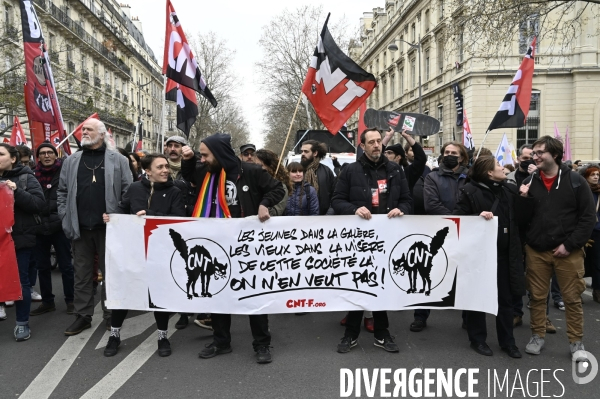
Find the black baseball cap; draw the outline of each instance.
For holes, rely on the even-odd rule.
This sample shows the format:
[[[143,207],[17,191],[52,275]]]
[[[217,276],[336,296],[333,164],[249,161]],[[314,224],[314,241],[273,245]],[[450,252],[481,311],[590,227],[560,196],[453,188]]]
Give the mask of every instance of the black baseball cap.
[[[251,150],[256,151],[256,149],[255,145],[251,144],[245,144],[240,147],[240,153],[244,153],[245,151],[250,149]]]

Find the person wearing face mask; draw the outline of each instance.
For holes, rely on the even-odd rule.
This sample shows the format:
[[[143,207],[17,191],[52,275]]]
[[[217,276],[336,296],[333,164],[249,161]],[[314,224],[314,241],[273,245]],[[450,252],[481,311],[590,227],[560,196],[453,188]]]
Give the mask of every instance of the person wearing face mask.
[[[172,216],[185,217],[186,213],[182,200],[181,190],[174,186],[173,180],[169,179],[170,171],[167,157],[160,154],[150,154],[141,159],[142,167],[146,173],[142,180],[132,183],[120,202],[118,208],[118,213],[142,216]],[[120,331],[128,312],[126,309],[113,309],[111,319],[111,333],[103,355],[109,357],[116,355],[120,344]],[[154,312],[156,322],[158,330],[158,353],[160,357],[170,356],[171,348],[167,335],[168,322],[170,313],[166,312]],[[106,223],[110,223],[110,215],[104,214],[102,219]]]
[[[451,215],[458,200],[460,195],[460,190],[465,184],[467,176],[469,157],[466,149],[463,144],[456,142],[449,142],[444,144],[441,150],[442,157],[438,170],[434,170],[425,177],[423,188],[424,210],[427,215]],[[414,313],[414,320],[410,326],[410,330],[414,332],[420,332],[426,327],[428,318],[430,313],[430,309],[417,309]]]
[[[497,260],[497,288],[498,310],[496,318],[496,329],[499,343],[502,350],[512,358],[521,358],[522,356],[515,343],[513,328],[512,297],[524,295],[525,285],[521,243],[515,215],[515,200],[518,194],[516,185],[504,184],[505,176],[503,168],[493,156],[479,156],[469,171],[470,182],[461,189],[461,196],[453,211],[453,215],[479,215],[490,221],[494,216],[498,217]],[[486,342],[487,335],[486,316],[483,312],[468,311],[466,321],[468,335],[471,342],[470,347],[483,356],[492,356],[493,352]]]
[[[529,144],[523,144],[519,149],[519,154],[517,159],[519,163],[518,168],[513,172],[507,175],[507,183],[511,183],[519,187],[526,178],[537,169],[534,163],[532,156],[532,146]]]

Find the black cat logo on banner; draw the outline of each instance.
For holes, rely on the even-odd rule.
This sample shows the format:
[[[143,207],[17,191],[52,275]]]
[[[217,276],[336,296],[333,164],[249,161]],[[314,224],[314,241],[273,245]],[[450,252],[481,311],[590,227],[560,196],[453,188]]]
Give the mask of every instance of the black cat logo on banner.
[[[448,261],[446,253],[443,247],[445,239],[449,232],[449,228],[445,227],[437,232],[434,237],[422,234],[413,234],[405,237],[398,242],[391,252],[389,268],[390,274],[395,284],[402,290],[408,294],[417,293],[423,293],[427,296],[443,281],[446,275],[448,267]],[[417,277],[420,276],[420,287]]]
[[[172,229],[168,230],[176,249],[171,257],[170,267],[172,277],[179,288],[186,294],[189,301],[195,297],[210,298],[219,293],[226,287],[231,274],[231,267],[228,255],[220,245],[210,239],[202,238],[193,238],[185,241],[180,234]],[[201,283],[200,296],[196,291],[196,284],[199,278]]]

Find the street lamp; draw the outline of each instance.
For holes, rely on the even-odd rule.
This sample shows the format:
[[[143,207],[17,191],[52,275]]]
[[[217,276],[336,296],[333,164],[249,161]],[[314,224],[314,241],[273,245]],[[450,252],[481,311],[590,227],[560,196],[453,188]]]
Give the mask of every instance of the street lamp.
[[[412,48],[416,49],[418,53],[418,86],[419,92],[418,96],[419,106],[419,113],[422,113],[422,98],[421,75],[421,41],[419,36],[419,40],[417,44],[411,43],[401,39],[397,40],[408,44]],[[388,46],[388,50],[392,52],[398,51],[399,48],[395,42],[391,42]]]

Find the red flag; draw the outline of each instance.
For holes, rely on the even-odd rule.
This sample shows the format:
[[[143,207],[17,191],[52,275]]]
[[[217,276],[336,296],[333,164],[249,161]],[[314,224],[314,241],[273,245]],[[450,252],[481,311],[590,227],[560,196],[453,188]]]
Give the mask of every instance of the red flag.
[[[366,111],[367,107],[366,102],[364,102],[359,106],[359,110],[358,131],[358,137],[364,131],[366,130],[366,126],[364,120],[364,115]]]
[[[98,120],[100,119],[97,113],[93,113],[95,114],[90,115],[85,121],[81,123],[76,127],[74,131],[73,135],[79,146],[82,138],[82,128],[84,123],[88,120],[93,118]]]
[[[536,38],[534,38],[523,60],[521,65],[514,78],[497,112],[488,129],[491,130],[501,128],[516,128],[525,126],[530,106],[532,87],[532,79],[533,79]]]
[[[177,83],[188,87],[198,92],[203,96],[216,108],[217,102],[207,85],[205,80],[194,57],[178,18],[177,14],[169,0],[166,1],[166,27],[163,69],[163,74]]]
[[[19,300],[22,299],[22,293],[19,276],[19,271],[16,257],[15,246],[11,233],[14,222],[14,192],[4,183],[0,183],[0,254],[2,254],[2,260],[0,263],[0,302]]]
[[[50,124],[51,130],[58,130],[62,137],[66,137],[62,115],[58,102],[53,75],[40,24],[35,9],[29,1],[20,1],[20,9],[24,46],[26,75],[27,79],[26,92],[27,111],[30,123],[34,121]],[[63,149],[70,155],[70,147],[66,142]]]
[[[329,16],[328,15],[309,65],[309,69],[301,91],[307,96],[324,125],[332,134],[336,134],[348,119],[367,98],[377,85],[375,77],[363,69],[341,51],[335,42],[327,27]]]
[[[26,138],[21,126],[20,122],[17,116],[15,116],[14,119],[11,135],[9,143],[11,146],[24,145],[29,145]]]
[[[50,139],[50,143],[55,147],[58,148],[59,143],[60,145],[61,138],[60,140],[60,135],[58,131],[56,131],[51,135]]]
[[[463,109],[463,144],[466,148],[468,150],[474,149],[475,148],[471,131],[467,116],[466,109]]]
[[[142,149],[142,145],[143,143],[141,139],[140,139],[137,144],[136,149],[135,147],[135,152],[142,151],[143,147]]]
[[[5,137],[3,139],[3,143],[9,144],[10,143],[10,139]]]
[[[194,123],[199,112],[198,109],[196,94],[192,89],[181,85],[168,78],[165,93],[165,99],[169,101],[173,101],[177,103],[177,127],[184,132],[186,136],[189,136],[190,128]]]

